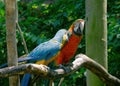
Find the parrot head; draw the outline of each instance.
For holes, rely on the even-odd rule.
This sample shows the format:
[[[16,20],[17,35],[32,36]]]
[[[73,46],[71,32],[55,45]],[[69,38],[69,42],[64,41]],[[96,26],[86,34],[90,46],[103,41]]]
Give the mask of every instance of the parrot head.
[[[71,26],[69,30],[71,32],[79,36],[83,34],[84,26],[85,21],[82,19],[77,19]]]
[[[67,30],[63,29],[62,29],[58,31],[54,37],[53,40],[55,40],[55,41],[60,43],[61,45],[60,46],[61,48],[68,42],[71,35],[70,34]]]
[[[68,32],[66,31],[68,30],[62,29],[58,31],[54,37],[54,40],[55,38],[58,42],[63,43],[67,42],[69,40],[69,36],[70,37]]]

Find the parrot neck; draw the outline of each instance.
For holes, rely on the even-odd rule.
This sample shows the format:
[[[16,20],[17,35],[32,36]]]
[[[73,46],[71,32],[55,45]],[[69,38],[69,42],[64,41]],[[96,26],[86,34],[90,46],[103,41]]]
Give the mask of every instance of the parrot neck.
[[[71,25],[68,31],[72,33],[73,31],[74,26],[72,25]]]
[[[57,60],[57,64],[65,64],[63,63],[67,64],[65,63],[69,62],[69,60],[73,57],[75,53],[82,38],[82,36],[79,36],[79,37],[74,34],[72,34],[69,40],[62,49],[61,51],[62,55],[63,56],[59,56]]]

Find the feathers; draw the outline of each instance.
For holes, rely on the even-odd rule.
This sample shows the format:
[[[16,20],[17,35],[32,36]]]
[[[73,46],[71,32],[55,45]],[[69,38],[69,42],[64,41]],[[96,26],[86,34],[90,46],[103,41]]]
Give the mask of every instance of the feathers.
[[[8,64],[6,63],[1,65],[0,64],[0,68],[3,68],[8,66]]]
[[[32,63],[32,62],[37,63],[35,62],[40,63],[42,63],[37,61],[44,61],[44,64],[47,65],[47,64],[55,59],[54,57],[59,53],[62,48],[64,44],[62,43],[67,43],[62,41],[67,41],[68,40],[67,36],[66,39],[63,39],[65,35],[68,35],[66,33],[67,31],[63,29],[62,29],[58,31],[54,37],[55,38],[53,38],[50,40],[46,42],[40,44],[32,51],[30,53],[27,57],[23,58],[19,58],[18,61],[19,62],[26,61]]]
[[[32,63],[41,64],[47,65],[56,59],[59,55],[62,48],[64,47],[65,43],[67,43],[69,41],[69,37],[71,36],[68,36],[67,31],[68,30],[62,29],[58,31],[54,37],[50,40],[46,42],[40,44],[28,54],[28,56],[23,58],[19,58],[18,61],[19,63],[22,62]],[[21,85],[24,86],[28,86],[28,83],[30,79],[31,75],[29,74],[25,74],[21,82]],[[7,62],[6,64],[3,64],[2,67],[3,67],[7,66]]]
[[[21,82],[21,86],[28,86],[31,75],[32,74],[25,74],[23,77],[23,78]]]
[[[82,35],[83,33],[85,21],[82,19],[78,19],[70,26],[69,31],[78,36]]]
[[[81,41],[84,27],[84,20],[80,19],[79,19],[75,21],[70,27],[68,31],[64,29],[59,30],[54,37],[50,40],[46,42],[39,44],[36,48],[31,51],[27,57],[23,58],[19,58],[18,61],[19,62],[24,62],[31,63],[42,64],[47,65],[53,61],[56,61],[57,64],[63,64],[68,62],[74,55],[80,42]],[[31,75],[29,74],[25,74],[22,81],[22,86],[28,86],[28,83],[30,79]],[[7,65],[8,64],[4,64],[2,67]]]
[[[84,20],[80,19],[79,19],[75,21],[70,27],[68,31],[68,33],[72,34],[71,35],[69,39],[69,40],[62,49],[59,56],[57,57],[56,62],[58,64],[67,64],[65,63],[69,62],[69,60],[73,57],[75,53],[82,38],[83,31],[84,27]]]
[[[29,63],[32,63],[33,62],[37,64],[42,64],[47,65],[53,61],[57,58],[61,50],[65,44],[68,40],[69,39],[67,35],[68,35],[66,30],[62,29],[63,30],[59,30],[54,37],[50,40],[41,44],[40,44],[32,51],[30,53],[27,57],[23,58],[19,58],[18,62],[19,60],[19,62],[26,61]],[[25,74],[22,81],[22,86],[27,86],[30,79],[30,76],[29,76]]]

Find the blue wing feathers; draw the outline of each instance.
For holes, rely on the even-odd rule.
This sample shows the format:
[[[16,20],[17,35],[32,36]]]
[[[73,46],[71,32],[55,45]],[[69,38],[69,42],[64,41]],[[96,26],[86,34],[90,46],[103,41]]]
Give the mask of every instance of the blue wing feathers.
[[[0,68],[3,68],[8,66],[8,64],[6,63],[1,65],[0,64]]]
[[[45,60],[49,60],[52,56],[56,55],[56,54],[60,49],[59,45],[61,44],[57,43],[53,43],[50,41],[45,43],[44,43],[37,46],[27,57],[23,58],[19,58],[18,62],[26,61],[30,61],[33,62],[31,61]],[[44,45],[44,46],[43,47],[43,45]]]
[[[28,73],[24,75],[21,82],[21,86],[28,86],[30,78],[31,78],[31,74],[28,74]]]
[[[41,60],[48,60],[52,57],[56,55],[61,49],[61,46],[60,48],[63,39],[63,35],[68,31],[64,29],[62,29],[58,31],[54,37],[50,40],[46,42],[39,44],[34,50],[30,52],[28,56],[24,58],[20,58],[19,57],[18,62],[22,62],[26,61],[31,63],[32,62],[38,61]],[[25,74],[22,80],[21,85],[22,86],[28,86],[28,83],[30,79],[31,75],[29,74]],[[7,66],[7,64],[3,64],[2,67]],[[1,65],[0,67],[1,69]]]
[[[44,59],[45,60],[49,60],[50,58],[54,56],[59,52],[61,48],[60,47],[62,40],[64,33],[65,35],[66,30],[59,30],[55,36],[54,38],[47,42],[45,42],[37,46],[37,47],[27,56],[31,58],[28,60],[32,61],[30,60],[36,60],[36,61]],[[22,86],[27,86],[28,85],[29,77],[28,80],[26,77],[25,79],[23,78],[22,82]],[[58,42],[53,42],[55,40]],[[27,79],[27,83],[26,80],[26,78]],[[23,84],[26,83],[26,85]]]
[[[18,61],[19,62],[28,61],[28,62],[41,60],[45,59],[43,60],[49,60],[52,56],[56,55],[59,50],[60,52],[61,47],[60,49],[60,44],[62,41],[62,39],[63,35],[68,31],[64,29],[62,29],[58,31],[54,37],[50,40],[41,44],[40,44],[31,52],[30,53],[27,57],[23,58],[19,58]],[[0,67],[1,68],[8,66],[8,64],[6,63],[2,65]],[[53,40],[59,41],[57,42],[53,42]]]

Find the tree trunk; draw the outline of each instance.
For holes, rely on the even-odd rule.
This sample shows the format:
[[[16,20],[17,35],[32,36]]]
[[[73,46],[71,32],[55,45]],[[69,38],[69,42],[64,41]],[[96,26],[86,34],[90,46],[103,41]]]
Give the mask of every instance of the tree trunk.
[[[106,16],[107,8],[107,0],[86,0],[86,20],[87,18],[86,25],[86,54],[93,59],[99,63],[107,69],[107,20]],[[89,71],[87,71],[87,86],[104,86],[104,85],[98,78],[98,77]]]
[[[17,56],[18,58],[17,54],[17,50],[16,37],[16,0],[5,0],[6,10],[6,33],[7,47],[8,62],[9,67],[10,66],[14,66],[13,65],[17,66],[18,65],[17,62]],[[13,76],[9,78],[9,86],[19,86],[19,77],[17,76]]]

